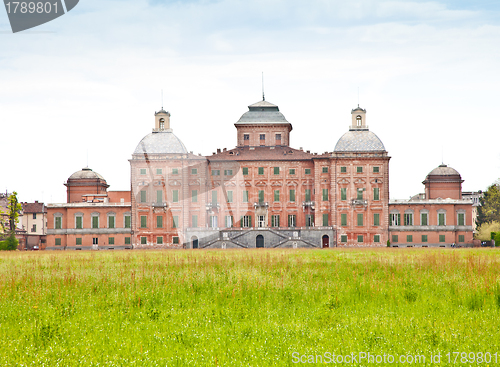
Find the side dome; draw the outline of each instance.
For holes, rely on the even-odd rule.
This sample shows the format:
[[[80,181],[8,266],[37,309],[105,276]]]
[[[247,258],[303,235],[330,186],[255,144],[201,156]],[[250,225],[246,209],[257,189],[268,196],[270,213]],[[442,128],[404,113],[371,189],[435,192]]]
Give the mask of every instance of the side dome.
[[[426,179],[422,182],[425,184],[429,182],[463,182],[461,176],[457,170],[444,164],[441,164],[430,172],[426,177]]]
[[[186,148],[180,139],[175,135],[173,133],[171,129],[162,131],[154,132],[147,135],[140,141],[135,150],[133,154],[187,154],[188,152]]]
[[[375,133],[368,130],[350,130],[343,135],[338,141],[335,147],[334,152],[376,152],[385,152],[385,148],[382,142]]]
[[[273,124],[290,124],[279,110],[278,106],[264,100],[248,106],[249,111],[245,112],[235,124],[235,125],[246,124],[260,124],[264,123]]]
[[[81,170],[74,173],[68,178],[68,181],[72,180],[85,179],[98,179],[103,180],[105,181],[104,177],[98,173],[87,167],[86,167]]]

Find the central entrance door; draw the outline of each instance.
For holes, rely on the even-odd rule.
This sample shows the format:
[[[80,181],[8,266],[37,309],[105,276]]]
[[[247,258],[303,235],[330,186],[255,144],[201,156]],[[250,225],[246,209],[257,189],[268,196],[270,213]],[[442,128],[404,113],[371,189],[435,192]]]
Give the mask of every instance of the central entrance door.
[[[256,238],[256,247],[259,248],[263,248],[264,246],[264,239],[263,235],[258,235]]]
[[[322,247],[325,248],[329,248],[329,237],[328,235],[324,235],[322,238]]]
[[[193,236],[192,239],[192,247],[193,249],[197,249],[198,247],[198,238],[195,236]]]

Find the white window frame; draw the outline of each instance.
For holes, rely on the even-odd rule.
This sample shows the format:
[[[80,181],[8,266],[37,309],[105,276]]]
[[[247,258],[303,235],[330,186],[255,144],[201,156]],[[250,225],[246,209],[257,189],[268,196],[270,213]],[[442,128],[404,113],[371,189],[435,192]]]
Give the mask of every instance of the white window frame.
[[[266,227],[265,215],[257,215],[257,227],[262,228]]]

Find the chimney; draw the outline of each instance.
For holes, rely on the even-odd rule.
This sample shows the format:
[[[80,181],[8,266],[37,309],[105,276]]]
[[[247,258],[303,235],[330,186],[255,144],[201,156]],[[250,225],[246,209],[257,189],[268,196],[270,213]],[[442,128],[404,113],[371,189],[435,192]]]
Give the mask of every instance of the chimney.
[[[227,148],[223,148],[223,152],[226,152],[227,150]]]

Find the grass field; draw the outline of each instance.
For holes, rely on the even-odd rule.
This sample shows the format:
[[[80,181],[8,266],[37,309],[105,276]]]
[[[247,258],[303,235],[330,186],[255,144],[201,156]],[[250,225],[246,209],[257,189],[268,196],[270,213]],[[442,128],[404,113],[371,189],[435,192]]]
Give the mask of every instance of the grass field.
[[[0,350],[0,366],[291,366],[301,355],[304,362],[310,355],[370,353],[374,355],[425,355],[425,365],[431,365],[429,356],[441,353],[441,365],[475,365],[477,361],[449,363],[446,354],[456,352],[491,353],[479,364],[493,366],[500,350],[500,253],[497,249],[354,249],[350,250],[129,251],[116,252],[0,253],[0,336],[3,344]],[[350,365],[371,365],[359,362]]]

